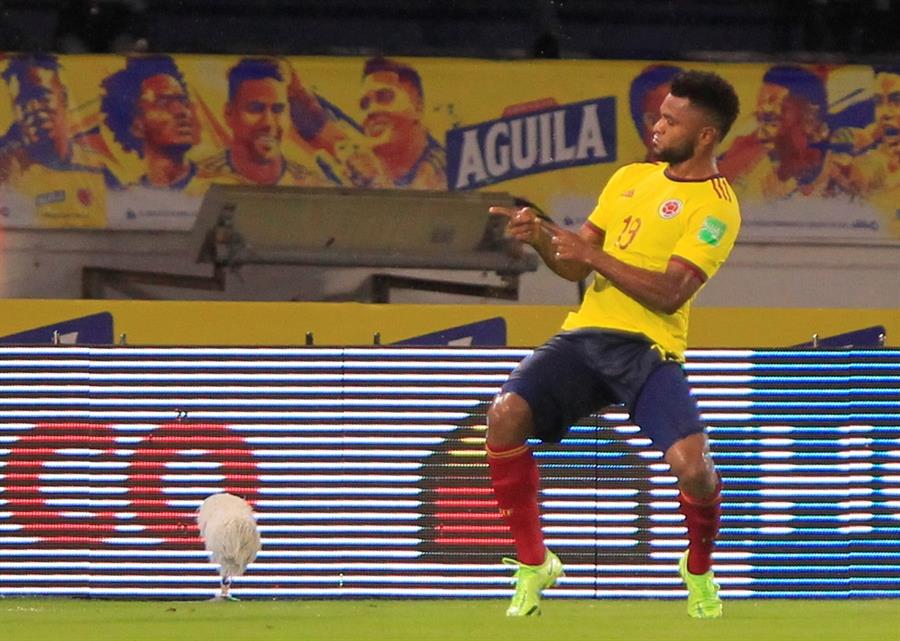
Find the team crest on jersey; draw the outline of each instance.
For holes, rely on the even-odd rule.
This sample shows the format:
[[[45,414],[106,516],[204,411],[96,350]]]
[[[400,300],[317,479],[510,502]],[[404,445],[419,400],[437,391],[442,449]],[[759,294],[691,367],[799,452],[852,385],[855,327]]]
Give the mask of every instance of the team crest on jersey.
[[[676,199],[671,199],[662,203],[659,208],[659,215],[664,219],[670,219],[675,217],[682,211],[683,205],[683,201]]]

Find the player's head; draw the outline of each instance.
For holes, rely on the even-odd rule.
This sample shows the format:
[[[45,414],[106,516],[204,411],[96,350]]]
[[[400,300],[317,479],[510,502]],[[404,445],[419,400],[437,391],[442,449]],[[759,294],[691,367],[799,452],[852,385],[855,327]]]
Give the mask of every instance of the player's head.
[[[60,66],[56,57],[48,54],[24,54],[12,57],[2,75],[8,86],[12,99],[13,111],[21,130],[25,145],[31,155],[36,158],[61,157],[69,147],[69,136],[67,119],[68,101],[67,91],[59,76]]]
[[[360,108],[364,115],[363,126],[365,134],[374,140],[374,150],[393,144],[405,144],[412,132],[422,126],[422,115],[424,108],[424,94],[421,78],[417,71],[408,65],[381,57],[376,57],[367,61],[364,66],[362,94],[360,101]]]
[[[879,130],[882,143],[900,153],[900,66],[882,66],[874,68],[875,76],[874,99],[876,124]]]
[[[101,101],[101,109],[105,115],[105,122],[125,151],[133,151],[143,158],[148,147],[170,155],[183,156],[199,139],[199,127],[185,80],[170,56],[147,56],[129,58],[124,69],[108,76],[102,83],[104,94]]]
[[[783,144],[786,139],[802,137],[803,145],[823,141],[828,132],[825,122],[827,114],[827,98],[823,80],[813,72],[795,65],[779,65],[769,69],[763,77],[763,84],[757,98],[757,138],[762,145],[770,151]]]
[[[676,66],[659,64],[647,67],[632,81],[629,94],[631,115],[638,133],[652,157],[652,137],[653,127],[660,116],[660,106],[670,90],[672,80],[682,69]]]
[[[697,71],[685,71],[678,74],[672,79],[670,92],[660,107],[661,116],[653,128],[653,151],[659,159],[674,164],[686,161],[700,154],[712,155],[716,145],[727,135],[739,112],[739,101],[732,85],[716,73]]]
[[[233,133],[233,146],[241,148],[243,155],[251,161],[260,164],[271,163],[281,159],[281,141],[283,136],[288,103],[286,80],[278,61],[270,58],[245,58],[228,72],[228,100],[225,110],[225,118]]]

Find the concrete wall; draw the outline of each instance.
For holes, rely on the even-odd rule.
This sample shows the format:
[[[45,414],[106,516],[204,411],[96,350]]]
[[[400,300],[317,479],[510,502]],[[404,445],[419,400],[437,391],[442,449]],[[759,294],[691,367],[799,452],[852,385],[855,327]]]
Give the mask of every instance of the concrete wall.
[[[728,263],[700,294],[697,305],[721,307],[797,307],[900,308],[900,245],[760,244],[739,242]],[[212,266],[195,262],[198,247],[192,247],[189,232],[149,232],[6,230],[1,237],[0,295],[5,298],[81,299],[83,267],[88,266],[203,276],[212,275]],[[192,300],[318,301],[369,300],[368,276],[375,271],[481,284],[501,284],[498,275],[478,272],[387,270],[277,266],[248,266],[227,274],[225,292],[144,285],[125,292],[107,290],[106,298],[138,298]],[[521,277],[519,304],[575,305],[579,300],[578,288],[542,268]],[[433,293],[414,290],[393,290],[390,301],[401,303],[503,303],[496,299]]]

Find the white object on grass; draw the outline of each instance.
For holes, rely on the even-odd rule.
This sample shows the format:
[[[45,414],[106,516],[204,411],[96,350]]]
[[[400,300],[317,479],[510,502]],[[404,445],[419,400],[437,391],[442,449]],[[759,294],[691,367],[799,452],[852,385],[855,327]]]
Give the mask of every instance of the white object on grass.
[[[228,493],[218,493],[206,498],[197,511],[197,521],[205,547],[212,561],[220,566],[221,584],[219,599],[232,599],[229,594],[232,578],[243,574],[248,566],[255,558],[261,546],[260,538],[253,510],[246,500]]]

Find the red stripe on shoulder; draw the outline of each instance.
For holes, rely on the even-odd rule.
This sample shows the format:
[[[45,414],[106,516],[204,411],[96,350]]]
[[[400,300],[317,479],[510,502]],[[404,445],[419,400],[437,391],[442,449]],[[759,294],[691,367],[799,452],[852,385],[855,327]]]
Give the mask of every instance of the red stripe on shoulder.
[[[672,255],[669,261],[674,261],[685,266],[694,273],[701,282],[705,282],[708,280],[708,276],[701,268],[685,258],[677,255]]]
[[[716,194],[719,199],[725,199],[721,187],[718,182],[718,178],[714,178],[711,180],[711,184]]]
[[[732,192],[728,183],[724,177],[719,179],[720,186],[724,194],[727,201],[731,202],[733,201]]]
[[[733,190],[730,185],[728,181],[725,177],[720,178],[722,188],[726,195],[726,199],[730,202],[734,202],[735,196]]]

